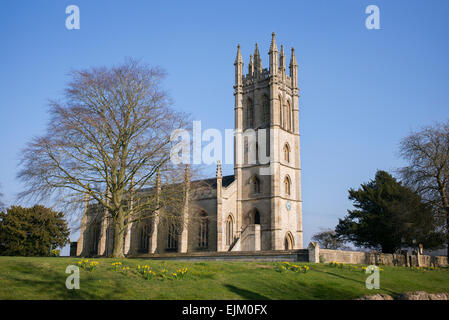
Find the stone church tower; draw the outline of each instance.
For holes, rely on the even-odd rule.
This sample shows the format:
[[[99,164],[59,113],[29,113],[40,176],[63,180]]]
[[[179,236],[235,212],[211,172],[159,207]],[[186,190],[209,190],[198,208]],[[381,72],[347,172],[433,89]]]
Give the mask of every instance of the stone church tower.
[[[243,61],[239,45],[235,62],[235,83],[234,87],[235,103],[235,179],[237,183],[237,195],[236,216],[242,220],[237,222],[245,233],[245,228],[254,228],[250,232],[257,240],[260,232],[260,249],[257,243],[255,250],[265,250],[298,249],[303,247],[300,155],[298,67],[293,47],[292,47],[288,75],[286,71],[286,58],[283,46],[278,50],[273,32],[269,55],[269,68],[264,70],[257,43],[254,53],[250,58],[246,76],[243,70]]]
[[[124,238],[124,254],[129,256],[168,253],[209,252],[290,250],[303,248],[299,117],[298,65],[292,48],[288,75],[286,71],[286,56],[282,45],[279,52],[273,32],[269,53],[269,67],[264,69],[257,44],[254,53],[250,58],[246,73],[239,45],[235,61],[234,108],[235,116],[234,175],[222,176],[221,163],[217,164],[216,178],[191,181],[187,166],[184,181],[186,197],[181,215],[183,223],[181,231],[161,223],[159,215],[141,222],[134,222],[128,225]],[[87,198],[76,254],[80,256],[107,255],[112,252],[112,224],[107,211],[97,205],[90,204]],[[160,178],[154,186],[149,186],[148,192],[153,188],[160,190]],[[202,189],[204,183],[211,188]]]

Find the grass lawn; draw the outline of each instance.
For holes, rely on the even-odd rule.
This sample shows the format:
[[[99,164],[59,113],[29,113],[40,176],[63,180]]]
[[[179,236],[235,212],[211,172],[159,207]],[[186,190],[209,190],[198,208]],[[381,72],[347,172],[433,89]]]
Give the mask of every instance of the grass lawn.
[[[384,293],[394,296],[405,291],[449,292],[449,272],[447,268],[438,270],[414,270],[403,267],[391,267],[383,266],[380,276],[380,290],[369,290],[365,288],[365,280],[368,275],[363,272],[361,266],[352,266],[334,267],[329,265],[297,263],[295,264],[309,267],[307,273],[281,269],[281,263],[271,262],[229,262],[215,261],[205,262],[159,261],[132,259],[112,259],[106,258],[90,260],[98,262],[98,267],[94,271],[80,270],[80,290],[68,290],[65,286],[66,276],[65,270],[68,265],[77,265],[80,260],[75,258],[13,257],[0,257],[0,299],[353,299],[367,294]],[[148,281],[137,271],[137,265],[150,265],[156,276]],[[129,266],[129,272],[113,271],[112,262],[121,261],[123,266]],[[183,279],[173,279],[173,271],[187,267],[187,272]],[[163,268],[168,270],[166,280],[161,277]]]

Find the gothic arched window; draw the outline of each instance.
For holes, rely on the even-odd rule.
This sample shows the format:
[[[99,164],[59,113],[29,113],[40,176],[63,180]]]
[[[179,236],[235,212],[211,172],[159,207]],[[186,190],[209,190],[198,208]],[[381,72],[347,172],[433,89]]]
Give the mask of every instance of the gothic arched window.
[[[247,100],[246,107],[246,123],[248,128],[252,128],[254,125],[254,106],[252,101],[249,97]]]
[[[178,246],[178,241],[177,236],[176,227],[174,223],[172,223],[171,225],[170,223],[168,230],[167,245],[167,249],[174,250],[176,250]]]
[[[198,238],[198,247],[201,248],[207,248],[208,246],[208,217],[206,212],[202,211],[200,214],[199,219]]]
[[[290,148],[287,142],[284,146],[283,150],[284,154],[284,159],[286,162],[290,162]]]
[[[229,215],[226,221],[226,245],[231,245],[233,241],[233,219],[231,215]]]
[[[148,252],[149,250],[149,241],[151,230],[151,228],[150,219],[147,219],[140,223],[139,234],[138,233],[139,238],[139,246],[138,251],[143,253],[144,252]]]
[[[286,105],[287,110],[287,114],[286,125],[287,130],[290,131],[292,130],[292,111],[290,103],[290,101],[287,101],[287,107]]]
[[[282,98],[280,94],[278,98],[279,100],[279,124],[282,128],[283,124],[283,120],[284,122],[283,117],[284,119],[283,111],[283,107]]]
[[[284,185],[285,193],[286,195],[290,195],[291,191],[291,181],[289,176],[286,176],[284,180]]]
[[[97,255],[99,246],[101,229],[101,223],[97,221],[96,222],[95,221],[91,227],[92,232],[92,236],[91,248],[90,252],[93,255]]]
[[[270,105],[269,101],[268,96],[264,94],[262,97],[262,101],[263,117],[264,115],[263,120],[265,125],[269,125],[270,123]]]
[[[114,230],[112,226],[111,226],[106,229],[106,238],[105,255],[107,256],[111,254],[113,250],[113,244]]]

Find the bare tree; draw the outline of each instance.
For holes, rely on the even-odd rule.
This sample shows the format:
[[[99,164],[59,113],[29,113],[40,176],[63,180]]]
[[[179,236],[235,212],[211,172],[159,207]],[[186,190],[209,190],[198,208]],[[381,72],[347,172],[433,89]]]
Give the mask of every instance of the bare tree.
[[[329,229],[321,229],[323,230],[317,233],[316,233],[312,236],[312,240],[317,241],[322,248],[326,249],[343,250],[348,248],[345,244],[345,240],[341,238],[337,235],[335,230]]]
[[[2,200],[3,198],[3,193],[0,192],[0,211],[4,209],[5,207],[5,205]],[[0,187],[1,189],[1,185],[0,183]]]
[[[445,232],[448,246],[448,258],[449,256],[449,121],[442,123],[437,123],[432,126],[426,127],[419,131],[413,133],[403,139],[400,144],[400,150],[402,157],[409,161],[409,165],[399,170],[404,182],[408,185],[413,187],[425,200],[431,204],[434,209],[436,218]]]
[[[34,138],[22,152],[21,169],[18,176],[24,183],[27,189],[18,196],[40,200],[49,199],[68,206],[81,205],[82,199],[87,196],[100,207],[105,209],[112,219],[114,227],[113,257],[123,257],[123,237],[127,224],[147,218],[158,213],[162,207],[169,219],[179,216],[185,194],[184,189],[180,185],[183,180],[182,168],[174,165],[169,161],[172,144],[170,137],[173,130],[187,127],[187,115],[172,110],[168,95],[159,87],[165,72],[158,68],[152,68],[130,59],[124,63],[110,68],[103,67],[72,71],[71,75],[72,79],[65,91],[63,102],[50,101],[51,120],[48,125],[46,135]],[[160,187],[156,185],[160,178]]]

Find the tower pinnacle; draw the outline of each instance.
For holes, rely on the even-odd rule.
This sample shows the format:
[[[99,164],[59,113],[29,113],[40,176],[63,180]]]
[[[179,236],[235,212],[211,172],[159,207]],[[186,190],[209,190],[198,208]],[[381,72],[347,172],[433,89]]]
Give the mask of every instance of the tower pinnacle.
[[[284,48],[282,44],[281,47],[280,56],[280,60],[279,67],[281,72],[284,73],[285,73],[286,69],[286,62]]]
[[[250,55],[250,59],[248,67],[248,74],[253,75],[254,71],[253,56],[254,55]]]
[[[295,55],[295,50],[293,47],[291,50],[291,56],[290,65],[290,69],[293,65],[293,67],[297,67],[298,66],[297,61]]]
[[[238,44],[237,49],[237,53],[234,65],[235,67],[235,83],[237,86],[241,85],[242,81],[243,73],[243,61],[240,49],[240,44]]]
[[[276,43],[275,35],[274,31],[272,34],[272,38],[269,53],[269,66],[270,74],[273,75],[277,75],[278,69],[278,51]]]
[[[297,88],[298,68],[298,64],[295,55],[295,51],[293,47],[291,53],[290,65],[289,65],[292,87]]]
[[[242,63],[243,65],[243,61],[240,48],[240,44],[238,44],[237,48],[237,50],[238,48],[237,53],[234,65],[239,64],[237,63]]]
[[[272,34],[272,38],[270,48],[269,53],[274,52],[278,52],[277,47],[275,36],[275,35],[274,31]]]
[[[256,42],[255,46],[254,57],[254,69],[256,73],[261,73],[262,71],[262,62],[260,57],[259,48],[258,50],[258,45]]]
[[[260,57],[260,55],[258,47],[258,43],[255,43],[255,46],[254,57]]]

